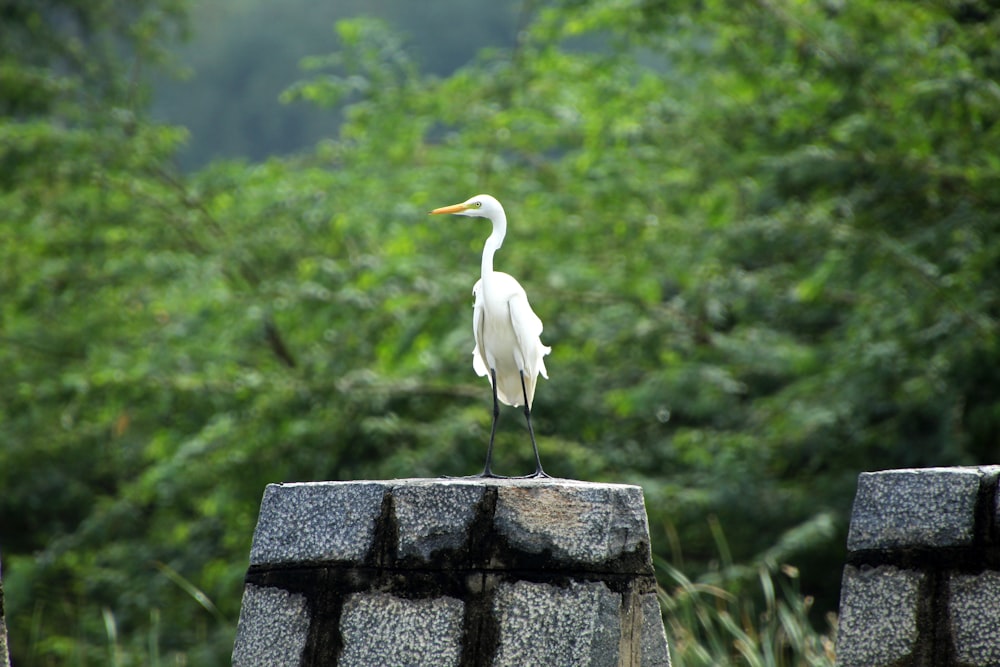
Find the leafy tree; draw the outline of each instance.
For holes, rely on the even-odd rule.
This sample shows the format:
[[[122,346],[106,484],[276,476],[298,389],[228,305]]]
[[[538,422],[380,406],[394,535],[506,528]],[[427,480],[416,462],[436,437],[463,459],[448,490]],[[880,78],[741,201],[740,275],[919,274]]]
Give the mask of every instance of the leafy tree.
[[[15,0],[0,7],[0,72],[0,113],[21,119],[79,108],[72,119],[79,122],[83,116],[99,117],[109,103],[127,107],[135,104],[142,91],[141,67],[163,62],[166,44],[172,35],[183,34],[185,3],[181,0],[143,0],[136,2],[117,0],[83,3],[66,0],[40,0],[33,2]]]
[[[71,91],[2,118],[3,210],[0,415],[0,505],[12,650],[28,664],[143,664],[169,660],[211,665],[228,659],[249,543],[263,485],[278,481],[462,474],[479,469],[490,422],[487,385],[471,371],[470,293],[486,229],[472,220],[428,220],[426,210],[487,190],[506,203],[512,227],[496,265],[520,277],[544,323],[552,379],[539,385],[533,419],[547,469],[560,476],[644,484],[657,555],[675,554],[663,585],[682,588],[675,616],[682,619],[699,585],[716,584],[748,597],[794,570],[820,613],[835,607],[847,510],[860,469],[989,462],[998,429],[997,330],[997,11],[975,3],[741,3],[707,0],[681,4],[596,2],[541,5],[512,49],[489,51],[445,79],[421,73],[403,40],[382,23],[361,19],[337,24],[338,52],[308,60],[309,76],[284,95],[342,113],[342,125],[309,154],[251,164],[218,161],[187,177],[168,167],[185,133],[153,124],[113,94],[67,123],[67,109],[84,109]],[[497,470],[530,471],[532,455],[519,419],[503,414],[497,441]],[[714,620],[684,640],[720,637]],[[601,51],[574,49],[582,38],[602,40]],[[749,623],[784,646],[775,625]],[[8,59],[6,66],[30,73],[35,64]]]

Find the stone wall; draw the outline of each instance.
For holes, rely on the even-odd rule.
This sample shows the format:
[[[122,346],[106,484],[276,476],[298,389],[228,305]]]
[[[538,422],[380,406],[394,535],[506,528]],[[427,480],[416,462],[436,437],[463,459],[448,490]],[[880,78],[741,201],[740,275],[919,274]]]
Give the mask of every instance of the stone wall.
[[[5,623],[4,600],[2,578],[2,574],[0,574],[0,667],[9,667],[10,665],[7,641],[7,632]]]
[[[473,666],[574,665],[652,667],[669,666],[670,659],[656,595],[643,495],[640,487],[555,480],[451,480],[439,479],[268,485],[254,537],[233,658],[236,667],[295,665],[438,665]]]
[[[849,530],[847,563],[843,575],[836,663],[842,667],[983,667],[1000,665],[1000,508],[997,491],[1000,466],[972,468],[936,468],[865,473],[860,476]]]

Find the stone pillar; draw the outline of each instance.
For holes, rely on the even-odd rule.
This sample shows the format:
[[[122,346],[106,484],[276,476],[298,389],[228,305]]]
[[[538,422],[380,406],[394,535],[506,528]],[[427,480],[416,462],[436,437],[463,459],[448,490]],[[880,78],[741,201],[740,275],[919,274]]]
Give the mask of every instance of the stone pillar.
[[[0,667],[10,667],[10,662],[7,641],[7,632],[5,622],[4,601],[2,579],[2,574],[0,574]]]
[[[1000,550],[997,489],[1000,467],[894,470],[860,474],[848,538],[848,559],[843,575],[836,654],[839,667],[983,667],[1000,665]]]
[[[641,487],[556,480],[418,479],[269,485],[265,491],[252,547],[233,658],[234,666],[477,666],[572,665],[652,667],[669,666],[670,660],[655,588],[647,524]]]

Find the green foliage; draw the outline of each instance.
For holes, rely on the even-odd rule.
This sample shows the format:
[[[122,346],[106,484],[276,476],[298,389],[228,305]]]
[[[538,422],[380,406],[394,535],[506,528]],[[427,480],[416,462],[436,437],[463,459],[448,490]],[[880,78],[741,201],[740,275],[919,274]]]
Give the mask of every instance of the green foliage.
[[[669,637],[673,665],[684,667],[724,665],[745,665],[749,667],[833,667],[834,661],[835,615],[827,614],[827,630],[821,634],[814,629],[810,617],[813,597],[802,595],[799,589],[799,571],[793,566],[779,566],[769,553],[750,565],[736,565],[730,560],[729,547],[717,521],[710,519],[709,526],[717,541],[722,568],[708,572],[694,582],[682,571],[683,558],[678,548],[673,555],[673,563],[656,557],[656,565],[667,586],[659,591]],[[796,541],[801,536],[787,535],[782,541]]]
[[[661,571],[672,588],[661,591],[660,600],[665,611],[673,665],[684,667],[724,665],[745,665],[749,667],[831,667],[834,663],[833,631],[820,634],[813,629],[809,615],[812,599],[801,596],[796,587],[798,572],[790,566],[776,575],[762,569],[759,573],[759,595],[765,600],[759,607],[751,597],[734,595],[722,585],[717,586],[693,582],[678,569],[663,565]]]
[[[254,163],[217,161],[186,177],[170,166],[187,132],[151,123],[127,91],[135,69],[101,51],[80,70],[101,79],[106,96],[80,97],[87,77],[42,54],[4,50],[5,115],[0,122],[0,369],[0,508],[12,649],[19,664],[219,664],[228,660],[250,539],[262,488],[273,481],[468,474],[479,469],[490,424],[487,384],[471,372],[470,298],[486,228],[470,219],[427,219],[425,211],[487,190],[507,204],[511,233],[495,261],[525,284],[553,349],[532,416],[546,468],[558,476],[643,484],[656,550],[683,543],[685,561],[660,561],[674,641],[689,663],[822,664],[828,648],[806,625],[836,606],[846,519],[858,471],[877,468],[991,462],[1000,431],[998,266],[1000,13],[974,3],[624,3],[610,1],[540,6],[511,50],[490,50],[445,79],[424,74],[397,33],[370,19],[337,24],[338,52],[307,59],[307,80],[288,84],[284,96],[341,115],[338,129],[306,155]],[[519,414],[505,411],[497,438],[496,469],[518,475],[533,465]],[[113,4],[99,3],[95,34],[139,35],[139,55],[173,22],[134,33]],[[600,40],[602,50],[579,51],[579,39]]]
[[[77,105],[96,113],[108,104],[134,103],[141,92],[139,74],[143,66],[162,62],[166,57],[165,44],[171,35],[183,34],[186,3],[182,0],[104,0],[82,3],[71,0],[40,0],[36,2],[10,2],[1,7],[0,37],[0,113],[18,118],[69,111]],[[82,114],[74,113],[74,118],[79,121]]]

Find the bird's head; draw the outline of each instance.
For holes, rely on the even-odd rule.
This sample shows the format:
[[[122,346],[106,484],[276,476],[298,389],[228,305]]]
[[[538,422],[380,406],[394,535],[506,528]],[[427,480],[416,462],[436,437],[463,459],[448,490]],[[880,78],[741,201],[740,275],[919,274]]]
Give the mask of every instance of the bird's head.
[[[484,217],[493,220],[495,220],[503,216],[503,209],[500,203],[493,197],[487,194],[479,194],[461,203],[435,209],[429,212],[431,214],[453,214],[474,217]]]

